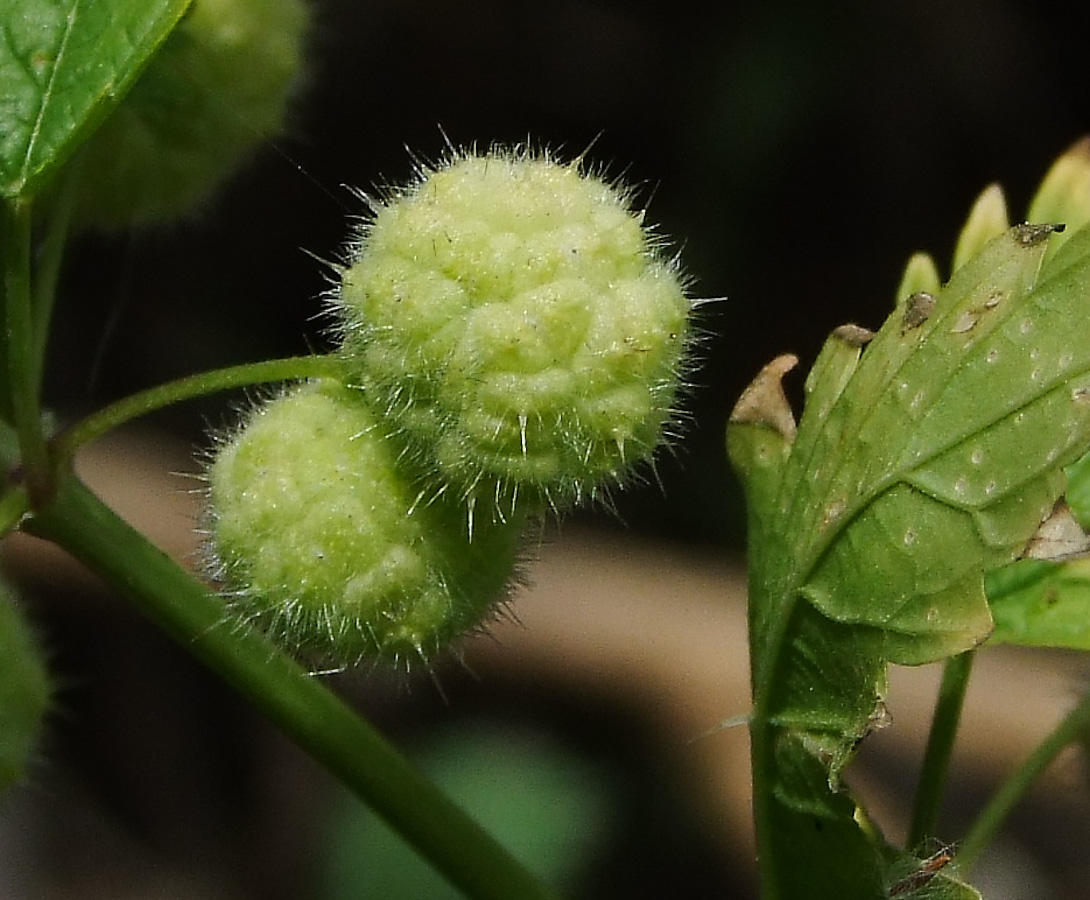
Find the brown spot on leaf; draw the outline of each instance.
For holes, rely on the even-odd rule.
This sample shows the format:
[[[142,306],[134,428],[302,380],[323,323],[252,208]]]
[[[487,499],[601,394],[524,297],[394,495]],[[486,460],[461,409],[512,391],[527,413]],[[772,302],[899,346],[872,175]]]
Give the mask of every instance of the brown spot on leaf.
[[[798,364],[798,358],[790,353],[777,357],[766,365],[742,394],[729,417],[731,422],[763,425],[776,431],[788,441],[793,441],[797,431],[795,419],[782,387],[782,378]]]
[[[1016,241],[1025,247],[1033,247],[1045,240],[1052,234],[1063,232],[1067,226],[1063,224],[1035,224],[1025,223],[1017,226],[1013,230]]]
[[[1024,558],[1052,561],[1058,561],[1084,555],[1090,550],[1090,538],[1076,520],[1065,500],[1061,498],[1042,522],[1023,553]]]
[[[948,845],[925,859],[921,860],[918,868],[904,878],[891,885],[887,892],[888,898],[906,897],[910,895],[914,896],[925,888],[954,858],[953,847]]]
[[[935,297],[928,292],[920,291],[908,296],[905,301],[905,309],[902,321],[901,331],[902,335],[921,326],[929,317],[935,306]]]
[[[892,714],[884,700],[879,699],[876,704],[875,708],[868,719],[867,728],[870,733],[893,725],[893,718]]]
[[[864,327],[849,323],[837,327],[833,333],[836,337],[853,347],[859,348],[863,347],[872,340],[874,336],[874,332]]]

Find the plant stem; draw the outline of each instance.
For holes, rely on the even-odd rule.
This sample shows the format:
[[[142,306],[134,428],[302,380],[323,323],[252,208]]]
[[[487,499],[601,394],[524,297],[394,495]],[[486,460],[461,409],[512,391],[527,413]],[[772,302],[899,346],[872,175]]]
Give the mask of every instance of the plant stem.
[[[188,573],[120,519],[72,475],[59,483],[55,502],[29,522],[25,529],[57,543],[127,596],[161,628],[248,699],[378,813],[457,887],[476,900],[555,900],[555,896],[474,821],[408,763],[385,739],[326,687],[256,632],[226,620],[223,604]]]
[[[946,661],[923,763],[908,835],[908,848],[913,849],[921,846],[934,835],[937,828],[942,799],[965,696],[975,654],[969,651],[950,658]]]
[[[183,401],[229,389],[263,383],[342,375],[339,358],[329,355],[307,355],[232,366],[185,377],[153,387],[121,399],[99,410],[73,425],[57,438],[54,450],[57,461],[69,460],[80,447],[135,418]]]
[[[0,540],[17,528],[21,520],[29,508],[29,501],[25,490],[21,486],[0,492]]]
[[[996,835],[1006,819],[1034,782],[1049,766],[1063,750],[1090,731],[1090,693],[1085,693],[1076,707],[1070,711],[1053,731],[1030,755],[1025,761],[999,788],[979,815],[964,840],[959,843],[957,858],[959,874],[965,874]]]
[[[32,299],[33,331],[33,367],[34,377],[40,384],[43,376],[48,339],[59,279],[72,218],[77,199],[82,155],[77,153],[63,169],[46,224],[37,261]]]
[[[10,405],[12,421],[17,434],[23,470],[32,503],[42,503],[50,491],[51,474],[41,422],[39,373],[35,364],[36,347],[32,298],[32,205],[28,199],[15,199],[0,205],[0,257],[4,276],[6,371],[6,403]]]

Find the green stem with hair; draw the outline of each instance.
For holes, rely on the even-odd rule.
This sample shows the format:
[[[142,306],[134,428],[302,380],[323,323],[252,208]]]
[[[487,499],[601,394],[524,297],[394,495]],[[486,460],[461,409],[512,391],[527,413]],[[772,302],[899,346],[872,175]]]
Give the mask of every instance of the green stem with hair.
[[[25,530],[57,543],[123,593],[156,624],[252,703],[390,824],[455,885],[476,900],[555,900],[555,895],[482,828],[413,767],[365,721],[320,682],[255,631],[228,623],[221,600],[124,522],[72,475],[60,479],[55,501],[24,526]]]
[[[33,209],[31,200],[18,199],[0,203],[0,261],[3,265],[5,330],[4,338],[6,370],[3,374],[7,383],[5,402],[19,445],[22,474],[33,503],[44,502],[51,490],[51,473],[41,420],[40,374],[37,365],[33,295],[32,240]]]
[[[957,861],[959,870],[964,874],[976,863],[982,853],[994,839],[1010,814],[1035,782],[1064,750],[1090,733],[1090,693],[1084,693],[1079,702],[1061,721],[1058,725],[991,797],[958,847]]]
[[[153,387],[121,399],[93,413],[69,428],[55,440],[54,455],[58,461],[70,460],[79,448],[136,418],[184,401],[227,390],[265,383],[343,376],[340,360],[334,355],[308,355],[269,360],[232,366],[188,376]]]
[[[913,849],[923,846],[936,832],[951,757],[975,655],[972,650],[950,658],[946,661],[923,763],[908,835],[908,848]]]

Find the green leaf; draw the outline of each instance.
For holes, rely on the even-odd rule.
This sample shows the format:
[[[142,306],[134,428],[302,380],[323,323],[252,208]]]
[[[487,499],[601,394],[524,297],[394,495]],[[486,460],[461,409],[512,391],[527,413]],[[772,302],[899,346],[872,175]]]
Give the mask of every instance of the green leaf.
[[[119,100],[184,13],[190,0],[6,0],[0,13],[0,196],[31,196]]]
[[[911,257],[906,265],[896,296],[899,300],[918,293],[931,294],[938,292],[941,287],[941,278],[936,264],[929,254],[918,252]]]
[[[933,657],[956,653],[948,638],[966,648],[982,638],[983,588],[973,604],[959,612],[949,609],[947,592],[962,593],[966,576],[996,567],[1020,556],[1065,487],[1061,467],[1075,461],[1090,441],[1090,339],[1079,347],[1068,324],[1085,316],[1090,275],[1090,231],[1072,240],[1044,277],[1036,281],[1047,232],[1023,226],[1000,237],[958,272],[936,300],[934,313],[918,326],[906,327],[910,310],[904,303],[865,351],[850,384],[824,418],[806,414],[783,480],[792,492],[783,519],[801,543],[791,574],[808,600],[830,618],[926,637],[942,635]],[[917,650],[898,662],[923,662],[932,650]]]
[[[991,642],[1085,650],[1090,650],[1090,559],[1079,559],[1064,563],[1052,563],[1033,560],[1022,561],[989,575],[987,589],[996,627]]]
[[[1068,486],[1066,492],[1066,499],[1075,517],[1084,528],[1090,527],[1090,452],[1069,467],[1067,471]]]
[[[1001,187],[997,183],[986,188],[976,200],[968,218],[963,227],[956,244],[952,266],[952,271],[956,271],[962,264],[976,256],[988,242],[1009,229],[1010,223],[1005,197]],[[1034,218],[1028,221],[1047,222],[1053,220]]]
[[[1043,268],[1050,226],[1020,226],[1001,233],[962,265],[941,292],[907,295],[872,341],[854,325],[834,331],[806,382],[806,406],[797,430],[784,424],[782,392],[768,382],[786,370],[765,373],[759,393],[748,392],[733,415],[727,441],[732,461],[746,485],[751,521],[750,601],[755,807],[763,874],[770,898],[881,897],[874,860],[884,845],[860,823],[861,815],[840,786],[840,772],[862,739],[885,720],[882,698],[887,662],[918,664],[954,655],[981,643],[993,629],[983,575],[1023,556],[1050,556],[1056,542],[1040,539],[1045,527],[1060,521],[1080,530],[1057,503],[1065,488],[1064,470],[1090,446],[1090,334],[1070,327],[1090,315],[1090,228],[1074,234]],[[816,892],[781,875],[786,870],[819,867],[835,856],[852,878]]]

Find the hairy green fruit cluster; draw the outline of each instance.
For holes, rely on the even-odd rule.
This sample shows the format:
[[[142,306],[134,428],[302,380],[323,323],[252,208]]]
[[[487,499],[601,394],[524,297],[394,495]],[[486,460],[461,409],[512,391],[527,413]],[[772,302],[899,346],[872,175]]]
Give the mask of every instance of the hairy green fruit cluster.
[[[675,262],[663,258],[623,191],[570,165],[522,152],[495,152],[457,157],[445,167],[423,171],[417,184],[376,207],[353,247],[336,303],[343,326],[345,360],[420,461],[435,468],[440,482],[473,505],[483,498],[502,517],[518,506],[563,508],[627,478],[634,464],[649,459],[672,419],[688,343],[690,307]]]
[[[22,778],[50,698],[50,687],[43,658],[26,623],[14,603],[7,586],[0,582],[0,793]]]
[[[515,561],[519,531],[518,525],[482,525],[468,534],[463,509],[441,497],[427,499],[393,444],[383,437],[374,416],[358,392],[329,380],[305,384],[256,409],[248,423],[219,450],[210,470],[212,528],[220,578],[235,592],[233,603],[242,616],[312,660],[342,662],[368,657],[405,662],[427,658],[451,639],[478,624],[501,598]]]
[[[664,257],[622,191],[571,166],[521,152],[457,156],[375,210],[354,244],[335,301],[340,331],[340,382],[309,383],[260,408],[220,452],[209,471],[215,565],[240,614],[303,655],[336,663],[371,657],[406,661],[422,659],[485,619],[514,569],[520,532],[527,519],[577,503],[627,479],[635,464],[649,460],[671,422],[690,340],[689,303],[675,264]]]
[[[195,0],[191,8],[132,89],[82,149],[80,181],[75,218],[77,224],[108,229],[123,228],[177,218],[198,208],[262,140],[281,129],[288,100],[302,70],[302,45],[308,13],[303,0]]]

